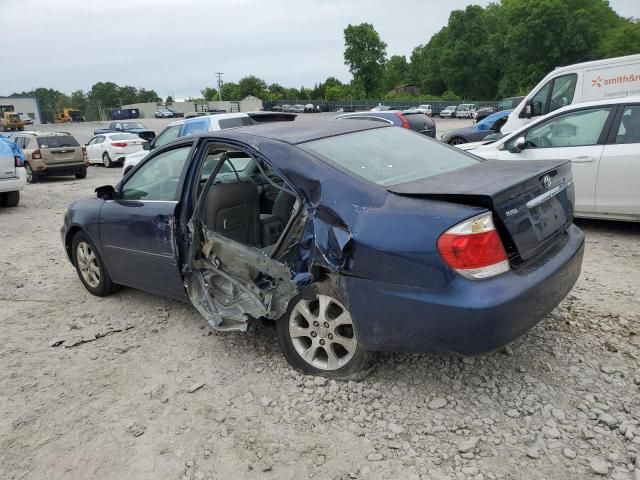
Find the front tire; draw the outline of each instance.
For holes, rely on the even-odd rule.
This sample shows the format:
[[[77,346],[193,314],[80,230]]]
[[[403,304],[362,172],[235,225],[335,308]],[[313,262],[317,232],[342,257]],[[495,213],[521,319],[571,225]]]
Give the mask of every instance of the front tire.
[[[109,152],[104,152],[102,156],[103,163],[106,169],[107,168],[111,168],[113,165],[113,163],[108,153]]]
[[[460,137],[455,137],[450,140],[449,140],[448,144],[453,146],[461,144],[466,143],[466,141],[464,138]]]
[[[94,245],[85,233],[79,232],[73,237],[72,246],[73,261],[79,278],[85,287],[91,294],[101,297],[109,295],[117,289],[117,285],[113,284],[101,257]]]
[[[328,281],[307,287],[290,302],[286,312],[276,323],[276,333],[281,350],[288,363],[306,374],[323,376],[340,380],[361,380],[371,372],[376,354],[364,350],[358,341],[356,329],[346,303],[333,285]]]

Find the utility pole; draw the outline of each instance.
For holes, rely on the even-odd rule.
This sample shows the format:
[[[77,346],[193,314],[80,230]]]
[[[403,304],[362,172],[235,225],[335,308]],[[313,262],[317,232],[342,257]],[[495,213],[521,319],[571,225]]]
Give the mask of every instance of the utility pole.
[[[220,103],[222,101],[221,96],[221,90],[223,83],[222,78],[223,72],[215,72],[215,73],[217,77],[217,83],[218,89],[219,99]]]

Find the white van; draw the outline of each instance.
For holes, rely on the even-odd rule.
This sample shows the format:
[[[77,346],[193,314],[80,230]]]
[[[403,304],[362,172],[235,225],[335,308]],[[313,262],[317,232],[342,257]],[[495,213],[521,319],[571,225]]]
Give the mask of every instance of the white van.
[[[509,133],[525,125],[532,120],[565,106],[589,101],[602,100],[640,95],[640,54],[588,62],[557,68],[547,75],[525,98],[513,111],[509,116],[507,123],[501,129],[501,133]]]

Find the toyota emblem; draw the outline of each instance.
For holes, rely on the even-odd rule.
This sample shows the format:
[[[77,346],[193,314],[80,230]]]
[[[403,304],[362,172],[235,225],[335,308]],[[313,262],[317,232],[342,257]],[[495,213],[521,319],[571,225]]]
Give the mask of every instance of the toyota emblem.
[[[543,186],[547,189],[549,189],[551,186],[551,176],[549,175],[544,175],[544,177],[542,179]]]

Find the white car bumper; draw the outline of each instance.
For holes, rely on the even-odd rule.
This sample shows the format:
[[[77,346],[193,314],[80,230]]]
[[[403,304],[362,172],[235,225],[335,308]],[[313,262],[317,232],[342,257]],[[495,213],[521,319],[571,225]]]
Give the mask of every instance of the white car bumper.
[[[25,186],[27,182],[26,177],[26,173],[24,167],[16,167],[16,177],[4,178],[0,179],[0,193],[2,193],[22,190]]]
[[[125,156],[125,159],[123,165],[123,175],[126,175],[130,169],[134,167],[148,155],[149,151],[147,150],[143,150]]]

